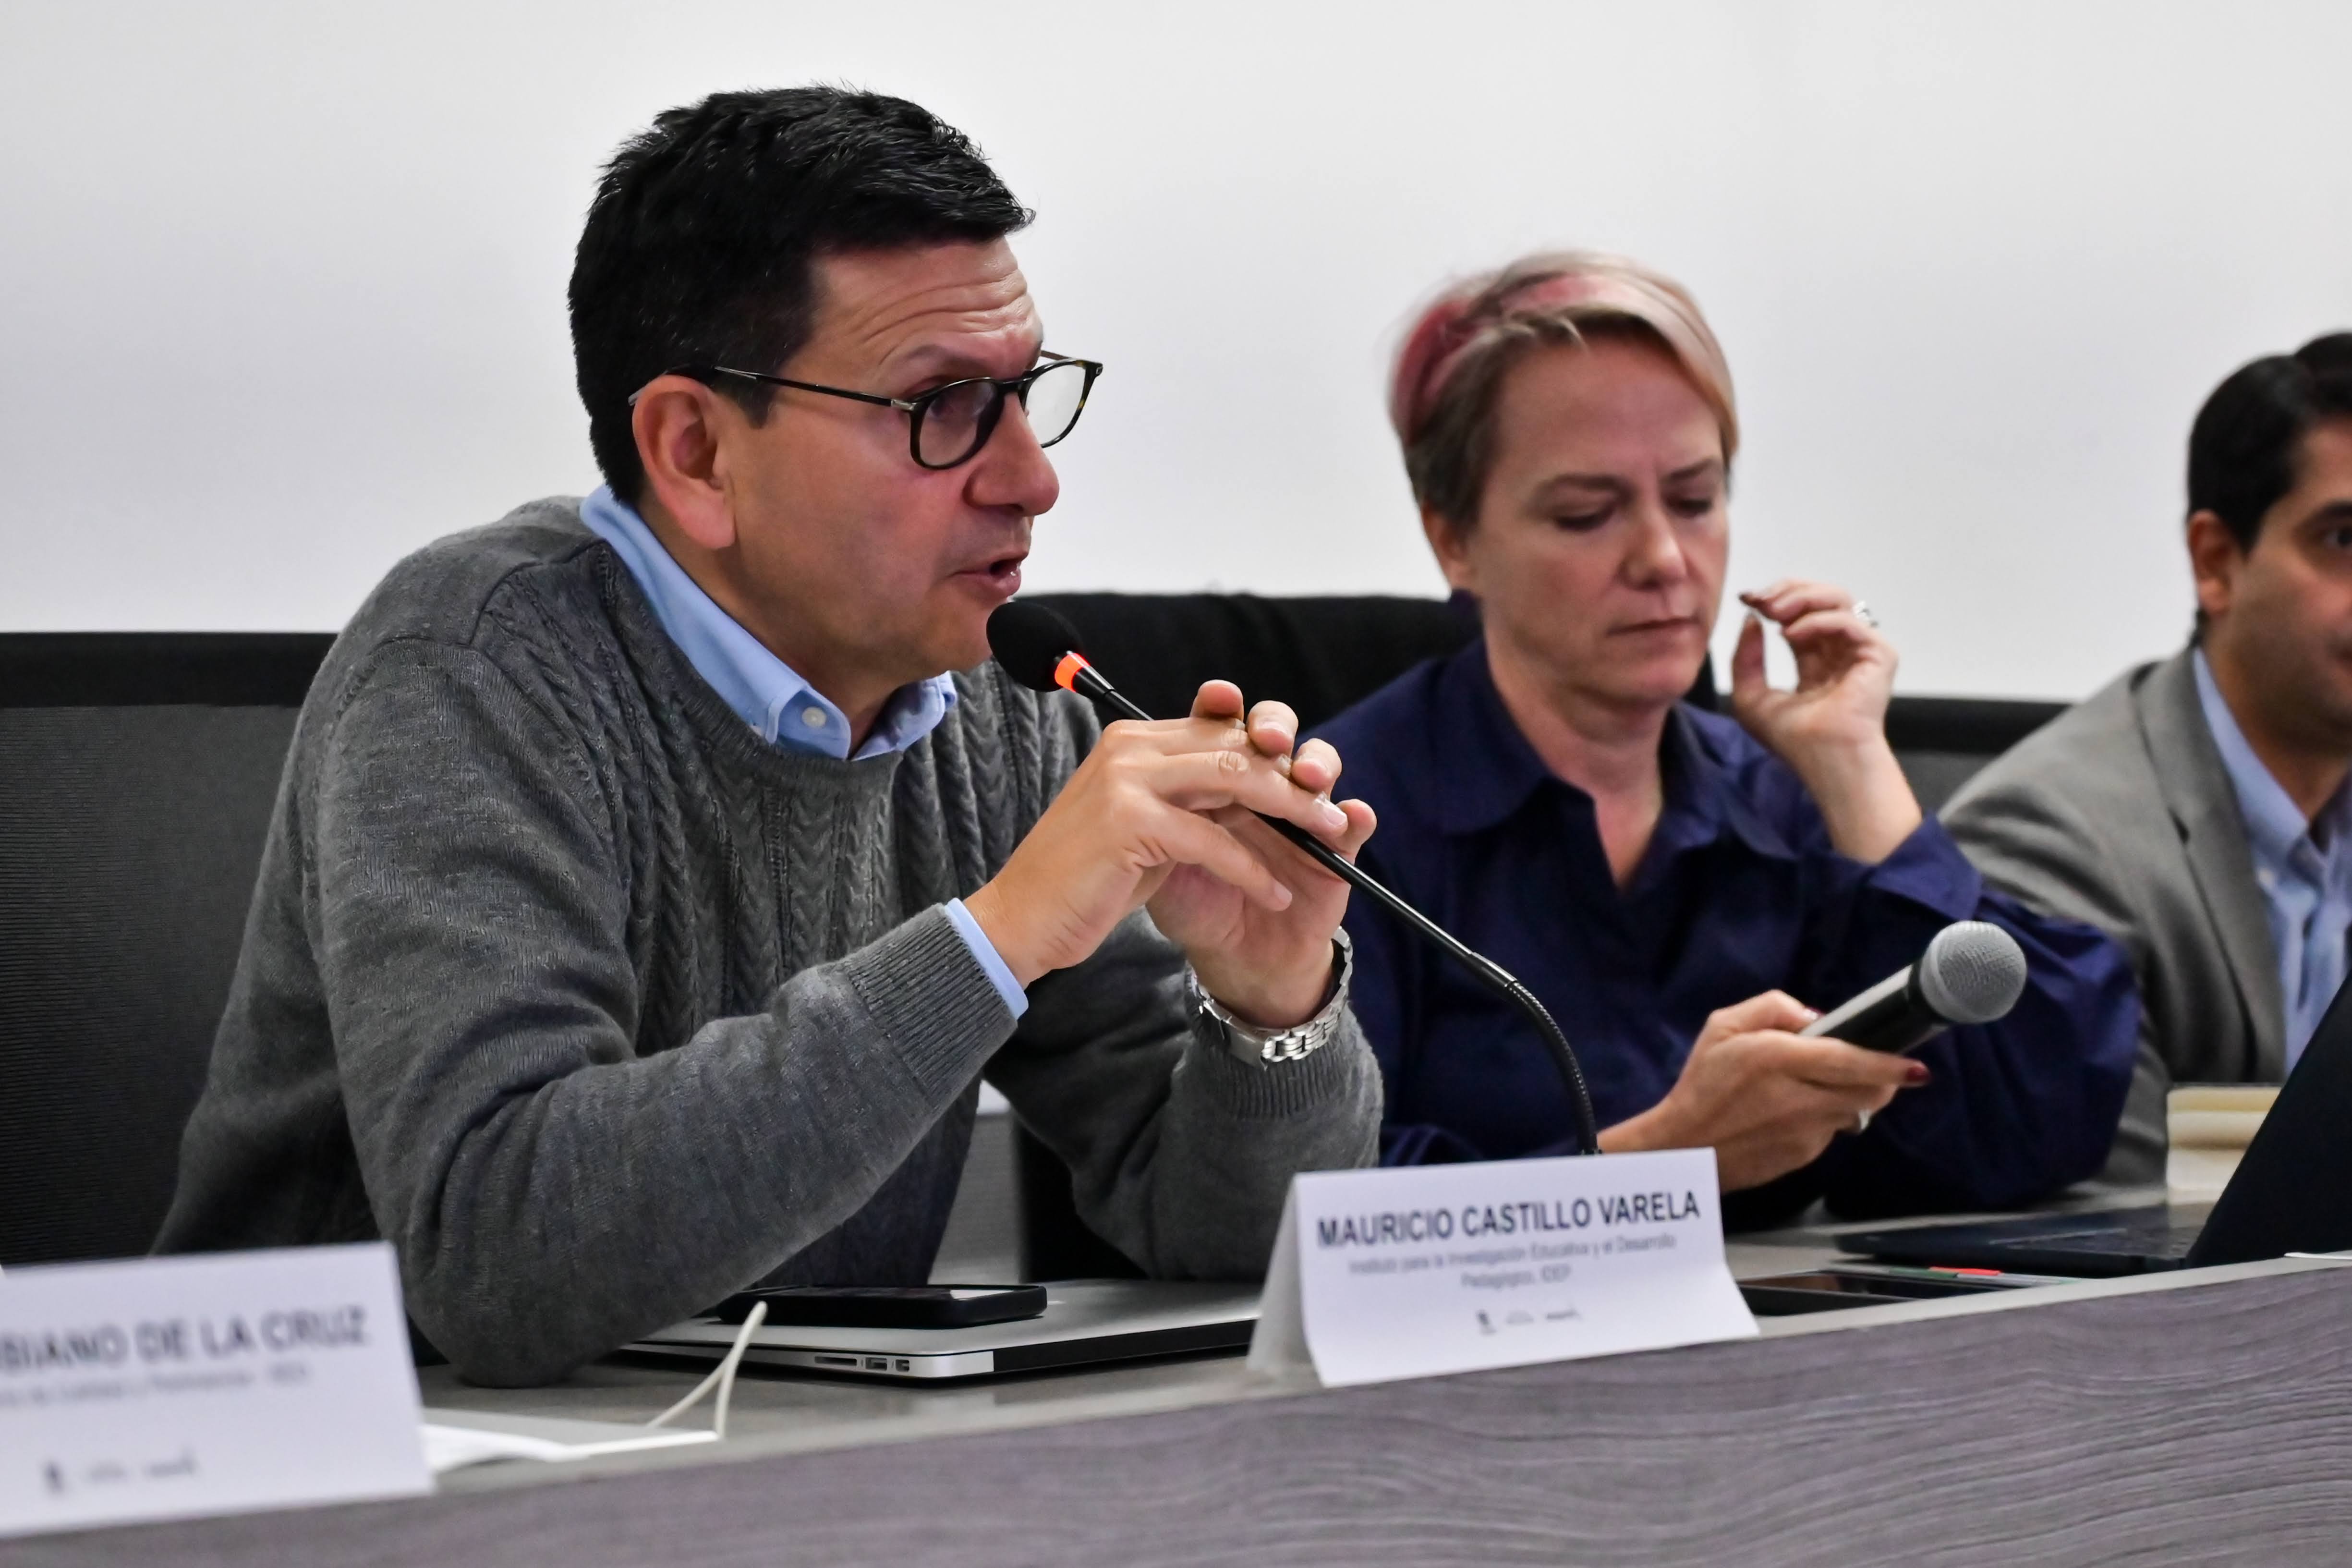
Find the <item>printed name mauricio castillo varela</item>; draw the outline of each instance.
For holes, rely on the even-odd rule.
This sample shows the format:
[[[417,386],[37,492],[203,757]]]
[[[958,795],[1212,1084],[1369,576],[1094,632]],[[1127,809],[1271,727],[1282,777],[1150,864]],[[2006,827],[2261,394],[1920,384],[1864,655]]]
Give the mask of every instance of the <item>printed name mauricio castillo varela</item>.
[[[1687,1189],[1567,1199],[1530,1200],[1501,1204],[1468,1204],[1457,1208],[1420,1208],[1318,1218],[1318,1246],[1323,1248],[1366,1247],[1536,1233],[1587,1230],[1597,1225],[1605,1226],[1681,1222],[1698,1217],[1703,1211],[1695,1191]]]

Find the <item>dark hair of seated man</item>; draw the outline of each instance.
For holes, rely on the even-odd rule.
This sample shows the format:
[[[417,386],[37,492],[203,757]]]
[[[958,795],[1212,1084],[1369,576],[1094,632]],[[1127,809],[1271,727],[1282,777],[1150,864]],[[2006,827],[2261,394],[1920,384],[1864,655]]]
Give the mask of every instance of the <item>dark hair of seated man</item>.
[[[725,92],[663,113],[617,152],[601,178],[577,247],[569,296],[578,392],[590,415],[590,442],[601,472],[618,496],[635,501],[645,479],[630,422],[629,396],[666,370],[684,364],[782,366],[803,347],[813,323],[820,255],[1004,237],[1033,219],[963,133],[907,100],[820,86],[766,91]],[[759,423],[776,390],[754,382],[723,381],[717,387]]]
[[[2352,331],[2319,336],[2291,354],[2268,355],[2248,363],[2219,384],[2200,409],[2190,431],[2188,463],[2188,505],[2190,512],[2210,511],[2224,524],[2243,551],[2253,548],[2268,512],[2294,485],[2303,439],[2324,420],[2352,419]]]

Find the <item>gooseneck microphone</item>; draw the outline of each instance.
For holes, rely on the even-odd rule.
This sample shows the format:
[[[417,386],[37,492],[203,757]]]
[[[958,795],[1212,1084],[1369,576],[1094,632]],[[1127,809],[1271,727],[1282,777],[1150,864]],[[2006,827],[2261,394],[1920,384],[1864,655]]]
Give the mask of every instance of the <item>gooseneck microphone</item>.
[[[1550,1015],[1531,991],[1502,967],[1472,950],[1391,890],[1296,824],[1262,814],[1255,814],[1321,866],[1376,901],[1487,986],[1519,1007],[1537,1027],[1566,1086],[1572,1109],[1580,1153],[1599,1153],[1590,1095],[1572,1048]],[[1125,717],[1148,721],[1152,717],[1120,692],[1085,658],[1075,627],[1055,611],[1042,605],[1011,600],[992,614],[987,631],[994,658],[1017,682],[1034,690],[1067,689]]]
[[[1916,1048],[1949,1026],[1988,1023],[2005,1016],[2020,999],[2027,981],[2027,961],[2016,940],[2001,927],[1971,920],[1948,925],[1935,936],[1916,962],[1863,992],[1799,1032],[1808,1037],[1828,1037],[1873,1050],[1902,1055]]]

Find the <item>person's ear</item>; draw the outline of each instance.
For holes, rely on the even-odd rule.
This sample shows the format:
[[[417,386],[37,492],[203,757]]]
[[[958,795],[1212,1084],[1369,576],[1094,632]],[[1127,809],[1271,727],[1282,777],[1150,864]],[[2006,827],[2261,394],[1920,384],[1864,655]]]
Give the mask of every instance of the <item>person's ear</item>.
[[[719,551],[733,546],[736,539],[723,434],[747,423],[737,407],[706,385],[685,376],[663,375],[646,385],[632,408],[632,433],[650,495],[689,540],[707,550]]]
[[[1467,543],[1467,531],[1435,511],[1424,507],[1420,513],[1424,534],[1450,588],[1477,595],[1478,589],[1475,566]]]
[[[2208,619],[2227,614],[2233,601],[2237,578],[2245,564],[2245,554],[2231,529],[2217,513],[2206,509],[2191,514],[2186,522],[2186,541],[2199,606]]]

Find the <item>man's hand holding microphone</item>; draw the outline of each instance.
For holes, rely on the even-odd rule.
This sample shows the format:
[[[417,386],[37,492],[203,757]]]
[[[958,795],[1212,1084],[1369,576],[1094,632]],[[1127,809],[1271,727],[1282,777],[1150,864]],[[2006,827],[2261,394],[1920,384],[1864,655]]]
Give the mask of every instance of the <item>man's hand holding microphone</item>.
[[[1237,1017],[1264,1027],[1285,1027],[1309,1019],[1327,1000],[1334,975],[1333,944],[1349,889],[1253,815],[1261,813],[1296,824],[1351,860],[1376,826],[1372,809],[1360,800],[1331,801],[1342,767],[1337,752],[1319,739],[1298,747],[1297,714],[1273,700],[1245,709],[1239,689],[1215,679],[1202,686],[1184,720],[1115,721],[996,876],[964,902],[1021,984],[1087,958],[1118,923],[1139,905],[1186,954],[1206,992]]]

